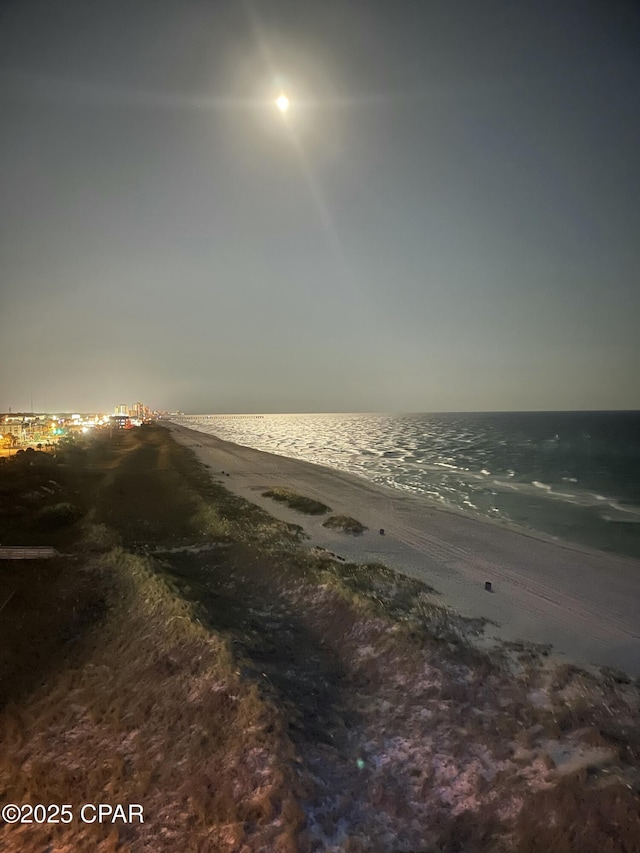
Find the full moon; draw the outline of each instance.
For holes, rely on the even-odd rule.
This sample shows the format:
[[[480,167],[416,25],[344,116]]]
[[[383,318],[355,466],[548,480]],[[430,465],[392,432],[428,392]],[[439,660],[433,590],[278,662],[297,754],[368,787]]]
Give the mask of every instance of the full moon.
[[[290,104],[289,98],[286,95],[282,94],[276,99],[276,105],[282,113],[286,113],[289,108]]]

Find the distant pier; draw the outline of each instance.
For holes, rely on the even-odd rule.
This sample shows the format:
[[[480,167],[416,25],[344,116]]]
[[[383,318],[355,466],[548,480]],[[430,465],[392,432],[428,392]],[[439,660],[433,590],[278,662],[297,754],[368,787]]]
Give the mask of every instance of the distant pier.
[[[183,421],[187,420],[210,421],[219,420],[242,419],[264,419],[265,415],[243,414],[238,415],[226,414],[222,414],[218,415],[188,415],[172,418],[171,419],[177,421],[179,420]]]

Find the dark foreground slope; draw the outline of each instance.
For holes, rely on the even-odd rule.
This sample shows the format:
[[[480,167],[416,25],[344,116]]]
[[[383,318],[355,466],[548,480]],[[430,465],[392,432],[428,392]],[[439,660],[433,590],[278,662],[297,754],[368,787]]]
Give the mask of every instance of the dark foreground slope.
[[[428,587],[378,566],[345,564],[307,546],[298,530],[231,495],[162,429],[150,427],[68,448],[54,459],[18,457],[0,468],[2,544],[53,544],[66,555],[55,561],[0,563],[0,738],[0,800],[13,803],[72,804],[75,819],[66,825],[0,825],[1,851],[363,851],[640,851],[638,688],[612,673],[600,680],[570,666],[549,671],[541,650],[516,646],[490,658],[472,649],[466,639],[482,627],[441,609]],[[145,823],[86,824],[78,818],[83,803],[142,804]]]

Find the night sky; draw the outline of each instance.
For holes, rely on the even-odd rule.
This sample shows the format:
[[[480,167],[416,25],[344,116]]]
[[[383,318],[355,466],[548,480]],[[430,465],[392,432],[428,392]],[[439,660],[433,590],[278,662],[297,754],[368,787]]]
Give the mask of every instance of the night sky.
[[[108,410],[121,401],[190,412],[419,411],[640,408],[640,5],[634,2],[490,2],[439,0],[338,1],[223,0],[5,0],[0,6],[0,411],[45,410]],[[284,91],[291,107],[282,115],[273,102]]]

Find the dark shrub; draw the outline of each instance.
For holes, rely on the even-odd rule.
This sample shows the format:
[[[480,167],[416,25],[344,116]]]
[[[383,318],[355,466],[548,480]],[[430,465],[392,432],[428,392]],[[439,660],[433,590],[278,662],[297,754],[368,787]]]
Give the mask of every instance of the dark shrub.
[[[56,529],[70,525],[79,519],[82,514],[79,508],[72,504],[67,502],[60,503],[43,507],[38,513],[38,519],[39,525],[48,529]]]

